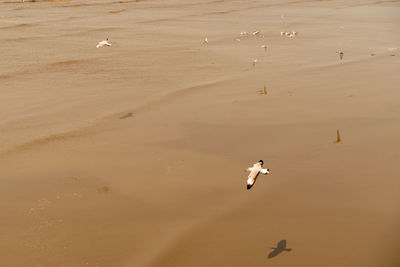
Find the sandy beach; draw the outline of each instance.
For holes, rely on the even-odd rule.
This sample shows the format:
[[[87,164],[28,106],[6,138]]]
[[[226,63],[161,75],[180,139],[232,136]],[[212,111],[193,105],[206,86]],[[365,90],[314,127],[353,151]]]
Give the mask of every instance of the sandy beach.
[[[0,75],[0,266],[11,267],[61,267],[84,266],[103,267],[274,266],[335,267],[339,266],[400,267],[400,1],[340,0],[325,1],[255,0],[138,0],[134,1],[92,0],[24,1],[0,0],[0,37],[2,45]],[[247,168],[262,158],[270,173],[266,176],[260,176],[252,190],[246,190]],[[96,48],[97,43],[108,38],[113,46]],[[299,32],[296,36],[281,36],[281,32]],[[338,130],[342,141],[336,143]]]

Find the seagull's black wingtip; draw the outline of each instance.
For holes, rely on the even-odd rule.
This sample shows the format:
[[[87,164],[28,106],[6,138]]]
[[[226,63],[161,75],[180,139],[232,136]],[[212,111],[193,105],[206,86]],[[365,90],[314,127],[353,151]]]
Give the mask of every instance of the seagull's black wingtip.
[[[247,190],[249,190],[252,186],[248,184],[247,186]]]

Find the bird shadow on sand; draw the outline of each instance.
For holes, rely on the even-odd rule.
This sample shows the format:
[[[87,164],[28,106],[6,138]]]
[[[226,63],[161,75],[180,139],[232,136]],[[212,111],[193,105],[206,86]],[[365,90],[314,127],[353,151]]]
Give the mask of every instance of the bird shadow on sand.
[[[270,248],[274,251],[272,251],[268,254],[268,258],[272,258],[275,257],[283,252],[289,252],[293,249],[286,247],[286,240],[282,240],[280,241],[279,241],[276,248]]]
[[[133,113],[130,112],[120,117],[120,119],[124,119],[129,118],[133,116]]]

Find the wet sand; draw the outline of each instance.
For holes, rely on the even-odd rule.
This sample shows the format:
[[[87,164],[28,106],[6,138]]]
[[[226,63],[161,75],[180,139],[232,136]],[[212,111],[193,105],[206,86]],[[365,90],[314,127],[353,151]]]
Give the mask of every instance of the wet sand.
[[[0,249],[1,265],[8,266],[365,266],[399,266],[400,230],[400,140],[399,68],[400,58],[400,1],[148,1],[73,0],[25,2],[0,1],[0,36],[2,43],[0,73]],[[261,158],[272,173],[261,177],[250,191],[246,190],[246,168]],[[96,44],[107,37],[113,42],[113,46],[96,49]],[[280,31],[298,31],[296,38],[280,37]],[[263,36],[240,36],[240,31],[257,31]],[[342,141],[335,144],[337,129]],[[338,51],[344,51],[343,60],[339,59]],[[266,84],[267,94],[259,94]]]

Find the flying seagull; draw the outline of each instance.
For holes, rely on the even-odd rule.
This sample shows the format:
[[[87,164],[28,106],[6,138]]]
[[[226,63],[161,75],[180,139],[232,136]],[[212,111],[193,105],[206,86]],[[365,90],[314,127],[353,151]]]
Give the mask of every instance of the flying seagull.
[[[105,46],[109,46],[113,45],[109,42],[108,37],[107,39],[100,42],[96,45],[96,48],[99,48]]]
[[[260,172],[266,175],[267,174],[269,173],[269,169],[264,169],[262,168],[263,162],[264,161],[260,160],[258,162],[253,165],[253,167],[250,167],[246,170],[250,172],[250,173],[248,177],[247,184],[247,190],[249,190],[254,184]]]

